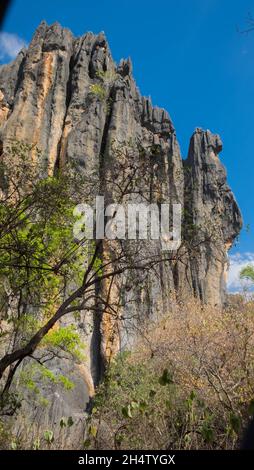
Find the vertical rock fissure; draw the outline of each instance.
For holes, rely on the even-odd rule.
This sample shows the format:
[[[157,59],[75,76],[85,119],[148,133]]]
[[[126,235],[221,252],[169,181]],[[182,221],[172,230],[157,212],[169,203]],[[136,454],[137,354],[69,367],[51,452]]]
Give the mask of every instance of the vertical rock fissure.
[[[93,332],[91,344],[91,352],[92,374],[95,386],[100,382],[104,375],[105,371],[105,358],[103,357],[102,344],[102,332],[103,308],[100,302],[96,302],[95,311],[93,318]],[[113,108],[113,98],[112,89],[111,89],[108,96],[107,102],[106,117],[103,130],[99,154],[99,194],[105,196],[105,163],[108,141],[108,137]],[[103,287],[99,282],[96,286],[96,298],[101,297]],[[103,261],[104,255],[103,244],[98,255]]]
[[[61,153],[64,136],[64,129],[66,124],[66,120],[68,113],[71,100],[72,93],[71,90],[72,76],[72,72],[74,65],[73,51],[72,49],[72,54],[70,55],[69,64],[69,71],[68,78],[66,84],[66,90],[65,109],[65,113],[62,126],[62,132],[57,147],[57,156],[54,168],[54,172],[55,176],[59,171],[61,166]]]

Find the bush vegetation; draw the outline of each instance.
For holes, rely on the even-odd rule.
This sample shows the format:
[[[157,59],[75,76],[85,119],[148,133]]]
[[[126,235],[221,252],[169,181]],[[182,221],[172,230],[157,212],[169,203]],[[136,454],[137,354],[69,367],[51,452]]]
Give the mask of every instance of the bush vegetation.
[[[203,306],[195,299],[184,304],[176,304],[173,312],[171,312],[156,324],[151,325],[133,351],[121,354],[111,363],[104,381],[98,388],[85,444],[87,448],[103,449],[107,448],[126,449],[236,449],[240,444],[243,430],[254,410],[253,380],[254,370],[254,319],[252,302],[238,302],[237,308],[231,307],[224,311],[208,306]]]

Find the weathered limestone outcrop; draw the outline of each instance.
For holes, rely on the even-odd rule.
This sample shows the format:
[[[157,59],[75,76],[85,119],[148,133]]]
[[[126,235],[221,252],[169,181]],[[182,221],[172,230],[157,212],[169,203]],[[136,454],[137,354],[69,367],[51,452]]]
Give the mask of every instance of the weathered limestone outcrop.
[[[222,143],[219,135],[214,135],[209,131],[205,132],[197,128],[191,139],[188,157],[183,164],[187,170],[186,175],[185,193],[187,194],[185,205],[189,210],[194,224],[202,228],[201,233],[197,232],[197,243],[201,240],[204,231],[208,239],[208,243],[200,243],[199,254],[191,257],[191,276],[194,292],[204,301],[219,305],[223,304],[226,288],[225,277],[227,270],[227,253],[241,227],[241,216],[233,194],[226,182],[226,172],[218,156],[222,149]],[[213,234],[213,243],[210,239]]]
[[[143,148],[157,147],[153,162],[152,178],[157,190],[153,199],[181,203],[184,209],[183,247],[181,259],[159,265],[158,271],[143,278],[126,276],[117,281],[116,291],[126,297],[126,307],[121,310],[121,325],[102,314],[99,320],[91,313],[79,327],[90,354],[82,375],[78,366],[73,368],[74,380],[78,387],[70,398],[60,397],[61,392],[49,390],[48,394],[52,400],[52,415],[45,420],[45,415],[31,412],[31,420],[36,420],[42,429],[53,427],[62,416],[71,413],[72,405],[79,421],[91,390],[91,381],[97,382],[103,364],[118,348],[131,343],[133,322],[128,320],[130,311],[136,323],[143,318],[156,317],[158,312],[170,309],[171,296],[173,292],[182,297],[195,294],[205,302],[223,305],[225,289],[225,273],[227,269],[227,252],[242,227],[241,216],[233,194],[227,184],[225,170],[219,159],[222,144],[220,138],[209,131],[197,129],[191,138],[188,159],[182,159],[173,124],[166,110],[152,106],[150,100],[141,96],[132,76],[132,65],[129,59],[123,60],[116,67],[103,32],[96,36],[90,32],[79,38],[74,38],[71,32],[56,23],[49,27],[44,21],[36,31],[28,50],[22,50],[14,62],[0,67],[0,152],[11,138],[34,144],[40,149],[46,173],[53,174],[56,169],[65,167],[66,162],[74,162],[78,172],[86,177],[97,172],[98,179],[103,178],[104,172],[112,176],[118,157],[111,149],[111,142],[139,141]],[[77,432],[73,439],[65,438],[63,446],[77,447],[82,440],[82,425],[78,424]],[[114,196],[104,183],[105,197],[109,200]],[[154,243],[144,249],[159,251],[161,245]],[[193,226],[197,229],[194,246],[190,242]],[[38,158],[32,152],[31,159]],[[83,386],[79,378],[84,377]],[[149,159],[147,169],[152,164]],[[128,302],[132,297],[136,302]]]

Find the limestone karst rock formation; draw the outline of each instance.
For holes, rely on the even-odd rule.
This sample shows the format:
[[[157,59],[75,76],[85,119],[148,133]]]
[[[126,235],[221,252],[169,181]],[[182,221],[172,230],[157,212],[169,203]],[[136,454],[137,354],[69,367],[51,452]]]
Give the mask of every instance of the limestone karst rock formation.
[[[12,63],[0,67],[0,148],[1,152],[10,138],[36,145],[40,150],[49,174],[73,160],[80,174],[101,174],[101,166],[110,173],[118,156],[111,151],[111,141],[123,142],[134,141],[141,142],[143,148],[156,147],[156,163],[153,176],[159,193],[170,201],[181,203],[186,217],[186,227],[193,225],[201,227],[197,237],[197,247],[194,252],[185,246],[181,260],[161,266],[158,273],[150,276],[141,283],[136,279],[124,294],[127,298],[135,290],[136,302],[126,305],[126,311],[121,312],[122,318],[127,318],[130,308],[141,317],[156,316],[158,309],[170,309],[170,294],[174,291],[180,296],[196,294],[204,302],[222,305],[224,301],[227,264],[227,252],[242,227],[241,215],[233,194],[226,182],[226,172],[219,158],[222,145],[220,137],[197,128],[191,138],[188,159],[182,160],[173,124],[167,112],[157,107],[153,107],[150,100],[141,96],[132,75],[132,66],[130,60],[122,60],[118,66],[113,61],[107,41],[103,33],[95,35],[90,32],[79,38],[75,38],[70,31],[57,24],[49,26],[43,21],[38,28],[27,50],[22,50]],[[50,411],[46,413],[32,410],[26,412],[43,427],[52,427],[64,415],[72,415],[78,422],[74,440],[68,434],[64,445],[71,447],[82,439],[83,413],[91,389],[100,376],[101,365],[122,345],[126,344],[132,336],[124,319],[118,329],[117,338],[112,340],[114,326],[102,315],[99,322],[92,314],[78,326],[88,346],[88,364],[75,366],[55,360],[51,368],[69,371],[76,385],[75,391],[68,394],[54,390],[47,392],[51,399]],[[216,244],[211,238],[211,232],[218,234]],[[183,239],[188,239],[188,230],[183,229]],[[202,244],[201,234],[207,240]]]

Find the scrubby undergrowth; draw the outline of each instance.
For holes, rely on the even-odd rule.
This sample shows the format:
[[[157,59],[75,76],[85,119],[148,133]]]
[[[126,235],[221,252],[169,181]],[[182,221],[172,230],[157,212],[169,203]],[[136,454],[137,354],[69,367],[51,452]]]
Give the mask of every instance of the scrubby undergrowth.
[[[226,310],[222,311],[210,306],[203,306],[195,299],[183,304],[175,304],[173,310],[158,321],[149,324],[133,350],[121,353],[111,363],[103,381],[96,391],[92,412],[88,420],[84,442],[84,449],[233,449],[239,447],[244,430],[254,410],[254,305],[252,301],[244,302],[239,298]],[[25,448],[6,424],[8,420],[0,420],[0,448]],[[51,430],[46,430],[33,444],[31,448],[62,448],[62,444]],[[58,429],[68,427],[70,433],[74,431],[72,416],[66,422],[62,417]]]
[[[85,444],[85,448],[146,449],[233,449],[239,446],[243,431],[254,408],[254,395],[253,390],[254,380],[254,307],[252,302],[237,305],[222,311],[210,306],[202,306],[196,301],[192,300],[184,305],[178,303],[174,312],[167,315],[157,324],[150,325],[134,351],[120,354],[109,368],[104,381],[98,388]]]

